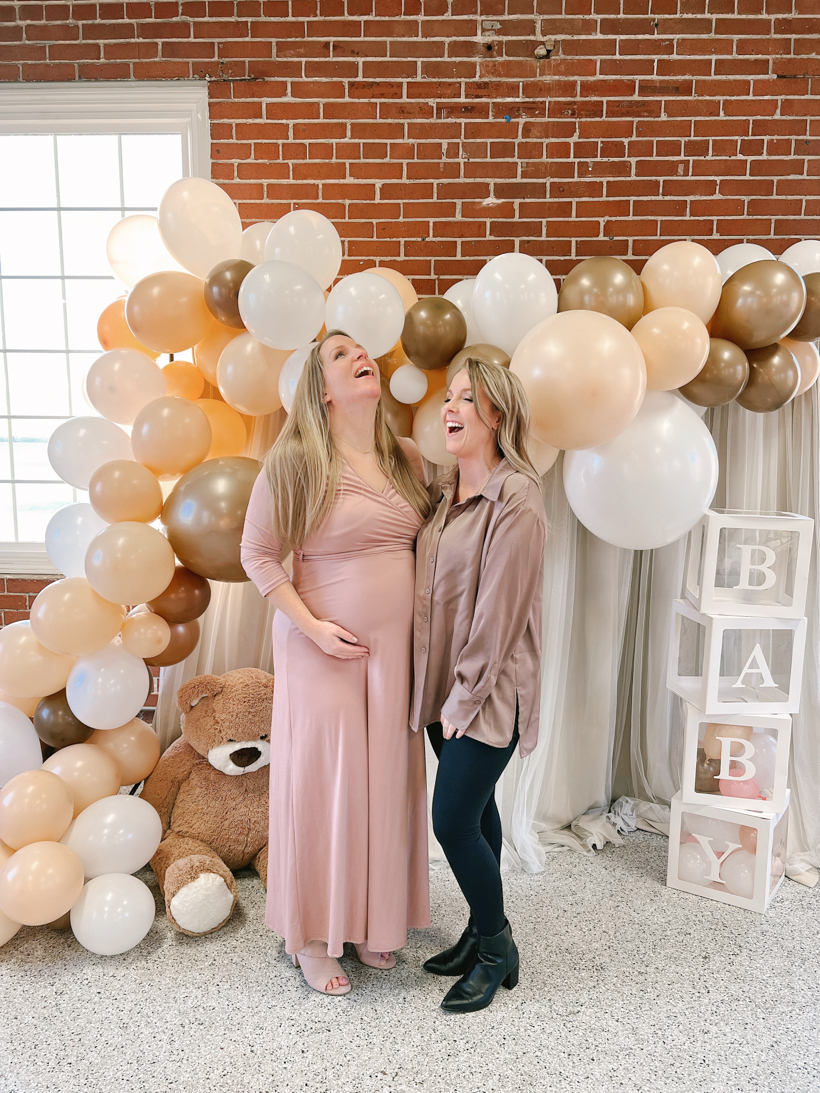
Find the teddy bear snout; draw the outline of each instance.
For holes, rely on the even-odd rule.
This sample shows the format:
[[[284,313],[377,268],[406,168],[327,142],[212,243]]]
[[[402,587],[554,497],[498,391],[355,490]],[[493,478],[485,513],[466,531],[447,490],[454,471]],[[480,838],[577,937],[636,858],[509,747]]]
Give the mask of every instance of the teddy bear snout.
[[[241,767],[248,767],[259,759],[261,755],[260,749],[254,747],[241,748],[231,753],[231,759],[234,764]]]
[[[241,775],[253,772],[270,763],[270,746],[268,741],[264,740],[256,741],[232,741],[210,749],[207,757],[210,764],[222,772],[229,775]]]

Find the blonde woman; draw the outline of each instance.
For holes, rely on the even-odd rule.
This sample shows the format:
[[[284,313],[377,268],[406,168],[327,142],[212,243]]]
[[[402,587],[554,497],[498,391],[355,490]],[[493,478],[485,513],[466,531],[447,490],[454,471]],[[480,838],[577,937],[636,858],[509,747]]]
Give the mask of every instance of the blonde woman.
[[[448,452],[457,457],[458,465],[430,486],[433,509],[418,537],[415,620],[415,687],[412,723],[415,729],[426,726],[439,760],[433,803],[433,826],[471,911],[469,925],[456,945],[426,962],[425,969],[437,975],[461,977],[444,998],[441,1007],[450,1012],[470,1012],[488,1006],[501,983],[511,989],[517,984],[519,957],[505,914],[500,870],[501,824],[494,798],[495,785],[518,745],[523,756],[534,748],[538,731],[543,570],[546,520],[539,479],[526,451],[530,411],[521,383],[507,368],[470,358],[449,384],[442,413]]]
[[[311,352],[298,385],[291,414],[271,450],[251,496],[242,542],[242,562],[250,578],[276,608],[273,627],[275,686],[271,740],[270,829],[266,923],[279,934],[310,986],[326,994],[346,994],[352,989],[338,962],[345,942],[353,942],[361,962],[383,970],[395,966],[393,951],[405,945],[407,928],[429,926],[425,775],[422,740],[408,728],[416,534],[430,507],[421,459],[412,441],[394,437],[382,415],[379,370],[363,348],[341,331],[330,331]],[[293,580],[289,579],[279,560],[286,543],[293,547]]]

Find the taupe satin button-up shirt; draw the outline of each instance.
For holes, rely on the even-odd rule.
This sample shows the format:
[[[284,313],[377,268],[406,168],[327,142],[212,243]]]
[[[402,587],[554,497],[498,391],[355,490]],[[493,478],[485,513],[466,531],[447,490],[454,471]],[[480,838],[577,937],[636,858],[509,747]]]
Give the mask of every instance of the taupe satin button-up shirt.
[[[503,459],[480,493],[459,504],[455,500],[459,470],[457,466],[429,486],[434,509],[417,538],[414,632],[415,683],[411,724],[415,731],[444,717],[468,735],[491,746],[504,747],[512,740],[517,698],[521,755],[531,752],[537,740],[540,699],[540,667],[544,552],[547,518],[538,485]]]

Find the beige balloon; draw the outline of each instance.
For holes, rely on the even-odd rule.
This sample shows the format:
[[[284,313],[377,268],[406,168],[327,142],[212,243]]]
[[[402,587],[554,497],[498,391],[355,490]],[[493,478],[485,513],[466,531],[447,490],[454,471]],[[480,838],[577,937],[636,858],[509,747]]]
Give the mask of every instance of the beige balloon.
[[[181,272],[160,272],[146,276],[131,289],[125,303],[125,316],[129,329],[142,344],[163,353],[176,353],[193,347],[205,336],[212,320],[204,299],[204,281],[190,274]]]
[[[788,337],[780,338],[780,344],[787,348],[796,359],[800,369],[800,384],[794,396],[796,398],[811,388],[817,380],[820,373],[820,355],[817,342],[801,342]]]
[[[41,700],[43,696],[23,697],[13,696],[4,691],[0,690],[0,701],[16,707],[29,717],[33,717],[37,706]]]
[[[121,786],[121,770],[115,756],[89,743],[80,743],[60,749],[44,762],[43,770],[51,772],[59,778],[70,794],[73,804],[73,818],[96,800],[118,793]]]
[[[180,476],[206,459],[212,443],[212,432],[207,416],[199,406],[189,400],[167,395],[150,403],[136,416],[131,437],[132,449],[136,460],[158,477],[175,477]]]
[[[750,741],[753,733],[753,727],[744,725],[727,725],[707,722],[704,732],[703,749],[708,759],[720,759],[722,746],[720,740],[720,736],[730,736],[736,739]],[[740,754],[743,750],[742,746],[732,744],[730,750],[732,755]]]
[[[397,289],[404,305],[405,313],[417,302],[419,298],[410,280],[398,271],[388,267],[371,267],[365,271],[383,277]]]
[[[647,314],[634,325],[631,332],[641,349],[646,366],[648,390],[667,391],[676,389],[691,381],[701,371],[708,357],[710,346],[709,334],[705,325],[695,314],[681,307],[661,307]]]
[[[538,473],[542,477],[552,468],[560,454],[560,450],[530,434],[527,440],[527,448],[530,458]]]
[[[68,829],[73,813],[72,799],[69,789],[54,773],[43,769],[24,772],[10,779],[0,791],[0,839],[10,848],[15,851],[29,844],[48,840],[59,841]]]
[[[87,551],[85,561],[86,576],[93,589],[105,599],[117,604],[140,604],[161,594],[173,578],[175,565],[174,552],[165,536],[155,529],[145,524],[136,522],[120,522],[109,526],[92,539]]]
[[[209,384],[217,386],[217,369],[222,352],[232,340],[243,335],[235,328],[229,327],[219,323],[209,314],[209,325],[201,340],[193,348],[194,362]]]
[[[154,474],[140,463],[132,460],[114,460],[101,466],[91,477],[89,485],[89,500],[96,513],[109,523],[132,521],[150,523],[159,517],[163,502],[162,492],[159,482]]]
[[[120,630],[125,619],[125,609],[119,604],[110,602],[99,595],[85,578],[71,577],[51,583],[37,595],[31,608],[30,619],[33,632],[42,645],[54,652],[76,657],[95,652],[109,644]]]
[[[156,656],[163,652],[169,644],[171,633],[169,624],[160,616],[149,611],[142,611],[129,615],[122,628],[122,642],[125,649],[133,655],[142,659]]]
[[[159,738],[151,727],[136,717],[124,726],[109,730],[96,730],[87,743],[107,751],[119,764],[123,786],[133,785],[148,777],[157,765],[161,752]]]
[[[692,312],[705,323],[709,321],[717,308],[722,288],[721,272],[715,256],[702,245],[689,241],[676,241],[662,247],[648,259],[640,275],[644,293],[644,313],[668,306],[684,308]]]
[[[47,841],[29,844],[17,851],[5,864],[0,872],[0,910],[13,921],[31,926],[44,925],[57,919],[69,911],[80,895],[84,881],[83,866],[77,854],[68,847],[58,842]]]
[[[37,639],[28,619],[5,626],[0,632],[0,688],[7,693],[22,698],[44,697],[64,688],[76,658],[53,652],[41,644]]]
[[[446,391],[442,386],[424,398],[416,411],[413,423],[412,437],[423,457],[433,463],[443,466],[454,466],[457,462],[457,458],[446,451],[446,436],[441,416]]]
[[[227,345],[220,356],[217,372],[217,385],[226,403],[241,414],[260,416],[275,412],[281,405],[279,390],[279,377],[283,365],[290,355],[290,351],[273,349],[259,342],[249,334],[241,334]]]

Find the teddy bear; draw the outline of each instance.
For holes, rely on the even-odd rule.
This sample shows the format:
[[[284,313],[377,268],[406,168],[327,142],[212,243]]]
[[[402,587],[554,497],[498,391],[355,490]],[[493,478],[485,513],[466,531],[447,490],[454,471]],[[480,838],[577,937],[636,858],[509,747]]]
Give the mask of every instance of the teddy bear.
[[[163,838],[151,864],[164,897],[168,919],[179,932],[196,937],[217,930],[230,919],[238,897],[233,871],[251,865],[267,886],[269,762],[274,676],[256,668],[233,669],[221,676],[208,674],[195,677],[178,689],[177,702],[181,716],[182,736],[164,752],[140,795],[158,810],[163,826]]]

